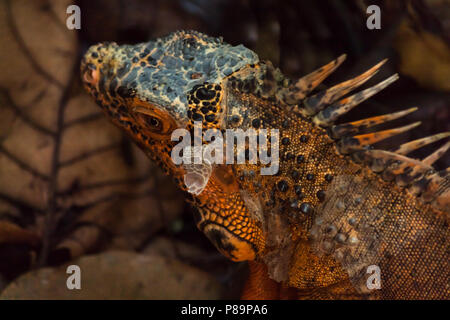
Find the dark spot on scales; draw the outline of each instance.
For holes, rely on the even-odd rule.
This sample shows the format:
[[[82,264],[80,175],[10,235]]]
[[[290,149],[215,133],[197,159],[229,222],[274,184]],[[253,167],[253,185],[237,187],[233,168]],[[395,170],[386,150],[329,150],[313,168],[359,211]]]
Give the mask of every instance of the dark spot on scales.
[[[234,123],[238,123],[240,121],[240,117],[238,115],[234,115],[231,117],[231,121]]]
[[[282,138],[282,141],[281,141],[283,145],[288,145],[290,143],[290,139],[287,137]]]
[[[289,187],[288,183],[284,180],[282,180],[278,182],[277,185],[278,190],[282,192],[286,192],[289,188]]]
[[[305,202],[300,205],[300,211],[305,214],[310,214],[312,211],[312,206],[308,203]]]
[[[256,129],[258,129],[260,127],[261,121],[260,119],[256,118],[257,119],[253,119],[252,122],[252,126]]]
[[[322,190],[318,190],[320,191],[317,191],[316,195],[318,199],[318,200],[322,202],[325,198],[325,192]]]
[[[309,140],[309,136],[305,135],[303,135],[300,137],[300,141],[304,143],[305,143]]]
[[[294,155],[291,153],[287,153],[285,157],[287,159],[285,160],[290,160],[294,159]]]
[[[205,120],[208,122],[213,122],[215,120],[215,116],[214,114],[210,114],[206,116],[205,115]]]

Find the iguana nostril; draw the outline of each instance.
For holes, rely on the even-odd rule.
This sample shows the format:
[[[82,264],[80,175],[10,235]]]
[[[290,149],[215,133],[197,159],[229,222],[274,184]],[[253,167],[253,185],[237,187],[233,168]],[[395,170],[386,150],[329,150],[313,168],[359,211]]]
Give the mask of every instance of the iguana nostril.
[[[83,74],[83,80],[87,83],[94,84],[94,85],[98,82],[99,78],[99,73],[95,65],[91,63],[86,64],[86,68]]]

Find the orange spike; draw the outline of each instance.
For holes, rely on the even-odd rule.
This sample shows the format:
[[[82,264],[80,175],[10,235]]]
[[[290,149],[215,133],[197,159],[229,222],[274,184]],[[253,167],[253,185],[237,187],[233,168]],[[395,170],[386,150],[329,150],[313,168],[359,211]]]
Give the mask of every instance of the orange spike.
[[[430,155],[423,160],[422,162],[427,165],[431,165],[440,158],[447,152],[450,147],[450,141],[449,141],[440,148]]]
[[[381,160],[385,163],[389,162],[390,161],[399,161],[400,163],[405,165],[405,168],[410,165],[414,167],[417,167],[422,168],[427,170],[431,170],[433,168],[429,166],[422,163],[421,161],[414,159],[409,158],[405,156],[396,154],[392,152],[384,150],[375,149],[373,150],[369,150],[365,151],[366,155],[368,155],[370,159],[376,159]],[[395,173],[400,173],[399,171]]]
[[[394,74],[394,75],[388,78],[374,86],[357,93],[349,97],[343,99],[319,112],[314,118],[313,121],[317,124],[323,126],[328,126],[332,124],[337,118],[346,113],[354,107],[377,93],[398,79],[398,74]]]
[[[300,79],[295,83],[294,87],[297,89],[294,94],[293,98],[298,101],[304,99],[308,93],[312,91],[315,88],[326,78],[339,67],[346,58],[346,54],[343,54],[336,59],[305,76]]]
[[[352,137],[355,139],[357,139],[362,146],[367,145],[373,144],[375,143],[391,137],[407,131],[412,129],[420,125],[422,123],[420,122],[416,122],[409,125],[398,128],[390,129],[382,131],[359,135]]]
[[[444,132],[446,133],[441,133],[431,136],[419,139],[405,143],[401,145],[394,151],[395,153],[405,155],[411,152],[424,146],[435,142],[450,136],[450,132]]]
[[[347,135],[354,134],[358,132],[364,128],[369,128],[374,126],[380,124],[397,119],[411,113],[416,111],[418,108],[416,107],[411,108],[394,113],[377,116],[356,121],[333,126],[331,127],[331,131],[334,138],[339,138]]]
[[[305,116],[310,116],[315,114],[322,109],[327,105],[332,103],[338,99],[352,90],[358,87],[370,79],[380,68],[387,60],[387,58],[379,63],[362,74],[354,78],[338,84],[331,88],[305,99],[303,102],[304,108],[302,108],[302,114]]]
[[[364,146],[370,145],[383,140],[399,134],[418,126],[422,122],[417,122],[403,127],[385,130],[383,131],[354,136],[355,137],[347,137],[340,140],[337,144],[339,151],[343,154],[347,154],[359,150],[363,149]]]
[[[433,169],[432,167],[425,164],[423,162],[400,155],[396,155],[390,159],[396,161],[386,168],[382,174],[383,179],[388,180],[396,179],[395,180],[398,186],[404,187],[407,186],[427,172]]]

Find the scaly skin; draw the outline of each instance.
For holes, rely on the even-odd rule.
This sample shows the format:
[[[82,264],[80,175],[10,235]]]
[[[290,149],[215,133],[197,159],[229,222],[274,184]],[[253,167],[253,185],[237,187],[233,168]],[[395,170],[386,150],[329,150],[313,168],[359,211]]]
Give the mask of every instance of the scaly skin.
[[[308,95],[323,79],[342,63],[344,56],[294,83],[268,62],[260,61],[254,53],[242,46],[233,47],[217,39],[195,32],[177,32],[159,40],[133,46],[119,46],[115,44],[101,44],[91,47],[84,57],[81,68],[84,85],[115,124],[125,130],[152,160],[156,161],[186,193],[188,200],[199,210],[195,217],[197,225],[224,255],[235,261],[250,261],[250,277],[244,289],[243,298],[316,298],[320,299],[369,298],[407,299],[420,298],[449,298],[449,177],[448,170],[436,173],[430,165],[447,150],[449,143],[422,162],[404,156],[411,150],[446,137],[446,133],[403,145],[395,153],[373,150],[367,146],[415,126],[361,134],[361,130],[405,115],[416,109],[341,125],[333,125],[338,117],[395,80],[394,76],[373,87],[346,98],[340,98],[367,80],[379,69],[381,63],[359,76],[315,95]],[[279,147],[279,171],[274,175],[260,175],[262,163],[175,165],[170,156],[175,144],[170,137],[176,128],[185,128],[194,133],[194,121],[201,121],[204,130],[247,129],[279,129],[279,143],[273,142],[272,147]],[[377,265],[381,271],[381,290],[367,289],[367,267]],[[243,152],[250,158],[253,151],[243,145],[235,148],[236,154]],[[202,142],[213,143],[204,137]]]

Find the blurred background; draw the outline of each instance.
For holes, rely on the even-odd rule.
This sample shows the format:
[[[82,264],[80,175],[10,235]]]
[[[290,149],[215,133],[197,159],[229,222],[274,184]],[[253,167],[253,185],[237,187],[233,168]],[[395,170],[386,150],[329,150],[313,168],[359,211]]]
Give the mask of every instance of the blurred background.
[[[319,89],[350,78],[385,58],[390,60],[366,87],[398,72],[401,79],[342,118],[344,122],[418,106],[420,110],[388,126],[423,121],[419,128],[379,144],[380,148],[390,148],[407,141],[450,130],[450,2],[443,0],[323,0],[317,1],[283,0],[78,0],[0,0],[0,298],[52,298],[199,299],[238,298],[247,272],[246,263],[232,263],[223,258],[193,223],[192,212],[172,183],[118,129],[111,125],[81,87],[79,72],[80,59],[89,46],[98,42],[138,43],[182,29],[191,29],[219,37],[234,45],[243,44],[257,53],[261,59],[268,59],[294,80],[327,63],[344,52],[348,59]],[[82,291],[66,289],[66,267],[70,264],[80,265],[82,272]],[[66,9],[71,3],[81,7],[81,30],[68,30]],[[381,29],[368,30],[366,8],[374,3],[381,8]],[[416,152],[411,156],[424,158],[443,144],[437,143]],[[437,170],[450,166],[450,154],[435,163]]]

